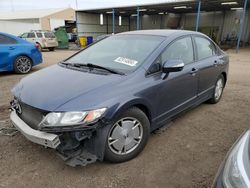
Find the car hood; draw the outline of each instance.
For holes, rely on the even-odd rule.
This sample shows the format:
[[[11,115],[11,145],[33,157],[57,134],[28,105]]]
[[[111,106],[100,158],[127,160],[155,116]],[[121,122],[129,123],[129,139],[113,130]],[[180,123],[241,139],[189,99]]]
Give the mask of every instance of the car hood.
[[[49,111],[55,111],[59,107],[64,104],[82,95],[95,91],[100,93],[102,91],[102,87],[107,87],[112,86],[116,83],[120,82],[127,76],[123,76],[114,74],[101,74],[89,72],[85,72],[76,70],[69,69],[58,65],[54,65],[32,74],[22,79],[12,90],[12,94],[17,98],[24,103],[37,108]]]

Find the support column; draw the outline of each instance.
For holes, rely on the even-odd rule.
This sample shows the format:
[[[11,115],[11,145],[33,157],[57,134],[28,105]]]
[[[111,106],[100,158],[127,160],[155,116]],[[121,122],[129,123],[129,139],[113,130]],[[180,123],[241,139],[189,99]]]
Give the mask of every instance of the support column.
[[[201,4],[201,0],[199,0],[198,7],[197,15],[196,24],[196,31],[198,31],[199,26],[200,14]]]
[[[137,9],[137,30],[140,30],[140,11],[138,6]]]
[[[112,33],[115,34],[115,9],[112,9]]]
[[[240,42],[242,35],[244,27],[245,18],[246,14],[247,0],[244,0],[244,6],[243,11],[240,22],[240,31],[239,31],[237,44],[236,53],[240,52],[239,51],[240,46]]]

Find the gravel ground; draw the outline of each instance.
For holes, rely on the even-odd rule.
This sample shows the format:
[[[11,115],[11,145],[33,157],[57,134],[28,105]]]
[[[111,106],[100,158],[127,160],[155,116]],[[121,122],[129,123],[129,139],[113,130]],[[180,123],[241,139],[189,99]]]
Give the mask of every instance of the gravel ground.
[[[66,165],[53,151],[27,141],[23,136],[18,133],[14,136],[0,136],[0,187],[69,187],[142,187],[195,188],[203,188],[210,187],[219,166],[230,147],[241,133],[250,126],[250,61],[250,49],[244,49],[238,55],[233,51],[227,51],[230,55],[230,73],[227,85],[221,102],[215,105],[203,104],[196,108],[182,115],[171,123],[171,126],[165,127],[158,131],[152,134],[146,147],[142,153],[136,158],[130,161],[120,164],[112,164],[104,162],[98,162],[85,167],[72,168]],[[24,76],[11,73],[0,73],[0,127],[9,126],[8,117],[9,113],[7,109],[9,101],[11,98],[10,89]],[[34,68],[33,72],[55,63],[65,58],[74,53],[74,51],[58,51],[54,52],[43,52],[44,63]]]

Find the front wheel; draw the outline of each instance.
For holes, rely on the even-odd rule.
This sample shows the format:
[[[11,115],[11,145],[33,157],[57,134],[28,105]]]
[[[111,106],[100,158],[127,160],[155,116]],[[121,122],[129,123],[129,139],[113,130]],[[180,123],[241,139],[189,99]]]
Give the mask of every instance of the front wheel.
[[[222,96],[225,84],[225,80],[222,74],[217,80],[216,83],[213,94],[212,98],[208,101],[209,103],[214,104],[218,103],[220,100]]]
[[[122,162],[127,161],[135,157],[142,151],[146,144],[149,136],[150,130],[150,124],[148,119],[144,112],[137,108],[133,107],[125,112],[110,128],[107,138],[105,148],[105,159],[111,162]]]

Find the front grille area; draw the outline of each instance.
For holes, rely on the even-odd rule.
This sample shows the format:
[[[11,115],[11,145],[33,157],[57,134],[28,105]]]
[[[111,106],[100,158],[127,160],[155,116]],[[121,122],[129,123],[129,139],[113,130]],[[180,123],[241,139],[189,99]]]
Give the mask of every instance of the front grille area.
[[[43,118],[48,112],[37,108],[35,108],[19,101],[20,106],[22,110],[22,112],[21,114],[17,113],[20,118],[28,125],[32,128],[37,130],[38,128],[39,123],[41,122]]]

